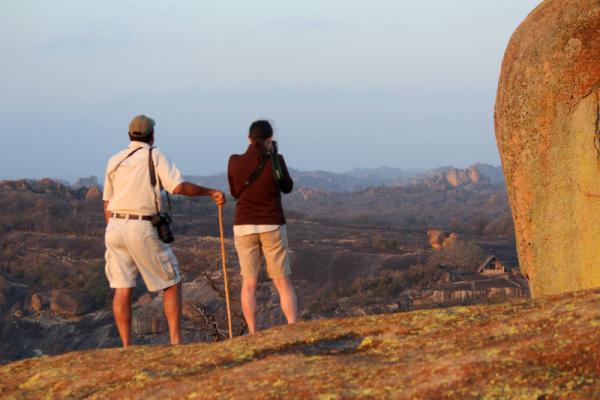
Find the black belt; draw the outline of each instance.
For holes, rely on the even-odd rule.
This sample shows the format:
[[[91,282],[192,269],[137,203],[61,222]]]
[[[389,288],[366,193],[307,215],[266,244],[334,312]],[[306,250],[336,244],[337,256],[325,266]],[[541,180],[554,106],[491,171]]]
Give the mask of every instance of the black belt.
[[[132,214],[127,214],[111,213],[111,218],[125,219],[142,220],[151,221],[153,217],[151,216],[147,216]]]

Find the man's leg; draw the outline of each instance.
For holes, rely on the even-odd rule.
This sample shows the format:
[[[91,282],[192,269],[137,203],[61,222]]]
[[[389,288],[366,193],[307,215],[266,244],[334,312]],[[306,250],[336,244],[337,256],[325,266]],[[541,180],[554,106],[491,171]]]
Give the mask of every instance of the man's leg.
[[[281,307],[284,314],[287,320],[288,324],[291,324],[297,322],[297,298],[289,276],[284,276],[284,277],[273,279],[274,284],[279,294],[280,298]]]
[[[121,338],[123,347],[128,347],[130,344],[131,312],[131,307],[133,288],[117,288],[115,291],[113,301],[113,309],[114,317],[118,332]]]
[[[164,310],[167,320],[170,332],[170,343],[174,345],[182,343],[181,332],[182,297],[181,288],[181,282],[164,290],[163,294]]]
[[[256,332],[255,314],[256,314],[256,290],[258,277],[249,277],[243,276],[242,278],[241,301],[242,309],[248,328],[249,334],[252,334]]]

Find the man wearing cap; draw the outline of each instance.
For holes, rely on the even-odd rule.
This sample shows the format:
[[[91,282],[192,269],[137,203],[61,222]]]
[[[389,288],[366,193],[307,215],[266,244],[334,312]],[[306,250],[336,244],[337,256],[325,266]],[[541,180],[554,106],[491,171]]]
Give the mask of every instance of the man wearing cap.
[[[103,196],[105,215],[107,224],[105,240],[107,250],[105,255],[106,261],[105,271],[111,287],[115,289],[113,301],[113,311],[116,324],[124,347],[130,344],[131,311],[132,293],[136,283],[136,277],[139,270],[149,291],[164,291],[164,310],[169,327],[171,344],[181,344],[181,333],[180,326],[182,302],[181,295],[181,279],[176,258],[171,247],[160,239],[156,228],[151,224],[152,217],[161,211],[160,192],[162,188],[172,194],[191,196],[210,196],[217,204],[222,205],[227,201],[223,192],[202,187],[183,180],[180,172],[162,151],[153,147],[155,121],[143,115],[135,116],[129,126],[129,137],[131,142],[128,148],[116,154],[109,160],[106,171]],[[150,178],[153,168],[157,183],[154,187]]]

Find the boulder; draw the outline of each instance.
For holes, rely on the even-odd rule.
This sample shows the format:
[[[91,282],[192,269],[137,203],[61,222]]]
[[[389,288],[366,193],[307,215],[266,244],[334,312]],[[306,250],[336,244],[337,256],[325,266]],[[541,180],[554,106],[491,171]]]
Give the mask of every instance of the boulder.
[[[56,186],[56,185],[55,181],[50,178],[44,178],[39,181],[39,183],[40,185],[49,187]]]
[[[495,108],[495,130],[513,215],[520,266],[530,283],[533,296],[550,295],[600,286],[600,144],[598,121],[600,117],[600,3],[596,0],[546,0],[536,8],[516,30],[510,41],[503,60]]]
[[[132,332],[137,335],[144,335],[159,334],[168,330],[168,325],[162,309],[157,307],[149,306],[143,306],[133,311],[132,317]]]
[[[471,183],[479,183],[481,179],[481,175],[479,171],[476,166],[472,166],[468,168],[467,168],[466,172],[468,177],[469,178]]]
[[[431,245],[433,249],[437,250],[442,248],[443,242],[446,236],[444,232],[440,230],[435,229],[431,229],[427,231],[428,238]]]
[[[215,313],[224,307],[224,301],[219,296],[208,284],[205,280],[193,282],[183,284],[183,297],[185,301],[190,303],[190,304],[202,306],[208,313]]]
[[[86,295],[76,291],[67,289],[61,289],[59,290],[53,290],[51,295],[50,304],[50,308],[54,313],[65,316],[75,316],[87,313],[92,310],[93,304],[92,300]]]
[[[466,170],[452,169],[447,172],[446,178],[449,184],[454,187],[462,186],[472,182]]]
[[[98,200],[102,198],[102,194],[100,190],[97,186],[91,186],[87,191],[85,195],[85,200],[90,201]]]
[[[51,297],[49,293],[43,293],[42,292],[33,294],[30,300],[30,307],[32,311],[39,312],[47,309],[50,304]]]
[[[150,305],[154,300],[154,298],[151,293],[145,293],[138,298],[135,303],[136,305],[145,306]]]
[[[472,184],[476,184],[483,180],[480,172],[476,166],[471,166],[465,169],[451,169],[447,171],[445,176],[446,180],[451,186],[455,187],[459,187],[468,185]]]
[[[459,241],[460,239],[459,235],[455,233],[451,233],[448,237],[443,240],[442,246],[443,248],[447,248],[451,247]]]

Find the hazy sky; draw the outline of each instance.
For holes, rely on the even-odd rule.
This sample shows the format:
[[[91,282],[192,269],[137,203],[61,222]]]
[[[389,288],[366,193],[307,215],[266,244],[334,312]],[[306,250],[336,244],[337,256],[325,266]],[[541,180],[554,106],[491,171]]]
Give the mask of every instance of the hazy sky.
[[[406,0],[196,1],[103,0],[99,1],[1,0],[0,5],[0,178],[39,177],[75,177],[102,173],[108,157],[128,144],[127,126],[132,116],[143,113],[156,119],[157,145],[167,152],[185,174],[208,174],[224,171],[229,154],[245,150],[248,124],[261,117],[271,120],[289,165],[298,169],[343,171],[358,167],[428,167],[452,164],[461,167],[477,161],[499,164],[493,132],[493,107],[501,58],[511,33],[539,2],[535,0]]]

